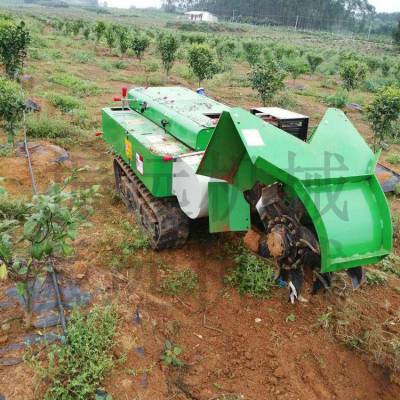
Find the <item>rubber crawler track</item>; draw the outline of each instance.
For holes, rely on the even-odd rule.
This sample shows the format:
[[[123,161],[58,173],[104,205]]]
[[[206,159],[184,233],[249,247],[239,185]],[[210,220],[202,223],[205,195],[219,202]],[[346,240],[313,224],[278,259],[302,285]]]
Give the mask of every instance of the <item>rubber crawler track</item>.
[[[149,236],[151,247],[156,250],[179,247],[185,244],[189,234],[189,219],[181,210],[175,197],[163,198],[155,198],[137,177],[129,166],[120,156],[114,158],[114,170],[117,190],[128,209],[136,214],[138,220],[144,228]]]

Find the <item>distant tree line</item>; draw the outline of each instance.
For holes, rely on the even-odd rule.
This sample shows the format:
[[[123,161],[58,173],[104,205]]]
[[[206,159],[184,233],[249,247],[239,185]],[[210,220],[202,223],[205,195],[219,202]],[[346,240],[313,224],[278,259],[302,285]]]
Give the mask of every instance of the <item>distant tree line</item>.
[[[211,12],[222,18],[242,22],[273,25],[294,26],[300,29],[320,29],[324,30],[341,29],[364,31],[369,29],[370,23],[375,15],[375,8],[366,0],[165,0],[164,5],[165,9],[172,11],[173,9],[194,10],[202,10]]]
[[[98,0],[24,0],[25,3],[30,4],[36,4],[53,7],[72,6],[81,6],[94,7],[98,7]]]
[[[395,13],[379,13],[375,16],[372,28],[372,33],[379,34],[390,35],[396,28],[400,19],[400,12]]]

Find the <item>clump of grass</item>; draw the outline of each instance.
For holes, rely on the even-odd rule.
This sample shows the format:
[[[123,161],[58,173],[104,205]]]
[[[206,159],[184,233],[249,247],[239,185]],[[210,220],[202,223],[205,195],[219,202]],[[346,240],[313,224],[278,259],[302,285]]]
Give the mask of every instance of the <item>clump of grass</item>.
[[[83,64],[87,64],[92,62],[94,61],[94,57],[92,54],[85,52],[77,52],[79,53],[74,53],[73,58],[73,60],[77,63]]]
[[[54,118],[50,118],[44,115],[38,117],[34,116],[27,117],[26,125],[27,135],[32,138],[47,138],[51,139],[62,138],[67,138],[77,134],[78,132],[76,128],[70,126],[66,121],[59,119]]]
[[[333,322],[332,312],[330,311],[328,311],[318,316],[316,321],[318,326],[324,328],[322,329],[327,329],[331,327]]]
[[[161,356],[161,361],[167,366],[183,367],[186,364],[181,360],[180,360],[178,356],[182,353],[182,349],[178,346],[174,346],[169,340],[166,340],[164,344],[164,351],[162,355]]]
[[[397,327],[397,317],[389,317],[388,319],[386,314],[382,315],[382,321],[374,320],[355,304],[351,304],[336,313],[335,335],[344,344],[351,348],[364,353],[375,363],[382,366],[395,373],[400,371],[400,343],[398,330],[393,331],[393,327]],[[361,308],[366,308],[364,303]]]
[[[116,61],[111,65],[116,69],[124,70],[128,69],[129,65],[130,64],[126,61],[120,60]]]
[[[28,207],[26,206],[26,202],[19,199],[12,198],[7,195],[7,194],[0,195],[0,220],[22,220],[24,216],[28,211]]]
[[[47,97],[50,104],[59,109],[63,112],[66,113],[70,113],[76,110],[79,110],[83,108],[83,106],[82,102],[74,97],[66,95],[56,94],[57,93],[52,93],[47,96]]]
[[[336,85],[334,80],[327,78],[329,79],[324,79],[321,83],[321,88],[332,89],[336,86],[334,85]]]
[[[149,246],[149,239],[144,230],[134,224],[130,223],[126,221],[121,225],[125,233],[126,240],[121,243],[121,249],[123,254],[128,256],[135,252],[139,250],[146,250]]]
[[[173,271],[167,270],[167,275],[162,281],[160,287],[161,291],[166,294],[171,296],[185,294],[192,292],[197,289],[198,285],[198,278],[197,274],[190,269],[185,269],[182,271]]]
[[[390,274],[400,278],[400,257],[393,254],[391,254],[380,262],[377,267],[382,271],[388,274]]]
[[[0,157],[8,157],[12,155],[14,151],[14,148],[12,144],[2,144],[4,145],[0,145]]]
[[[292,109],[296,107],[297,106],[297,102],[292,92],[288,90],[285,90],[274,97],[272,101],[274,105],[276,105],[280,107],[285,107],[288,109]]]
[[[128,221],[125,221],[119,224],[119,231],[112,230],[107,235],[107,241],[112,240],[115,245],[114,253],[111,260],[111,267],[118,269],[126,267],[130,261],[134,260],[135,255],[140,251],[145,251],[149,248],[150,242],[146,232],[139,226]]]
[[[387,275],[383,272],[376,270],[369,270],[365,272],[366,281],[368,285],[373,286],[382,286],[386,285],[387,281]]]
[[[386,159],[390,164],[397,165],[400,163],[400,154],[394,154],[392,155],[391,155]]]
[[[227,283],[237,288],[241,295],[249,294],[256,298],[263,299],[270,297],[272,289],[275,285],[275,272],[267,260],[255,255],[244,249],[241,249],[239,253],[235,258],[236,267],[227,275],[226,280]]]
[[[68,339],[67,343],[55,344],[50,347],[47,356],[46,362],[40,361],[38,356],[28,356],[28,361],[35,371],[39,378],[48,383],[44,396],[44,400],[77,400],[93,398],[97,389],[107,373],[111,370],[115,362],[112,352],[115,342],[115,335],[117,319],[116,314],[112,307],[101,308],[97,306],[86,315],[82,311],[74,310],[69,321],[67,331]]]
[[[329,106],[341,109],[345,107],[348,102],[348,96],[346,92],[342,89],[338,89],[335,94],[327,96],[323,99],[324,103],[325,103]]]
[[[93,83],[79,78],[71,74],[67,73],[55,73],[50,79],[51,82],[58,84],[71,89],[72,93],[80,97],[93,96],[97,95],[101,93],[101,89],[97,85]]]

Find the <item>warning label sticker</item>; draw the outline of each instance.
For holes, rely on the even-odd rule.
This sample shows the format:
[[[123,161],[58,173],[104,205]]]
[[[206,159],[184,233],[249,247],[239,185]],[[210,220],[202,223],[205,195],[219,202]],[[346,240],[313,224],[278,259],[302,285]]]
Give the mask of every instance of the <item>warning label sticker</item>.
[[[125,152],[128,159],[132,160],[132,145],[128,138],[125,138]]]
[[[139,173],[143,175],[144,173],[144,163],[143,158],[140,154],[136,153],[136,168]]]

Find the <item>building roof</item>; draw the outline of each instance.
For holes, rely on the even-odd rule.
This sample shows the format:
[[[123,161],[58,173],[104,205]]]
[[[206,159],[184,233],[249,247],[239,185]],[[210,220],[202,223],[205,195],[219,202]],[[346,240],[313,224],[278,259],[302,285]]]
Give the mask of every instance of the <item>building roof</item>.
[[[205,11],[188,11],[190,12],[185,12],[185,15],[197,15],[208,14],[213,15],[209,12]]]

